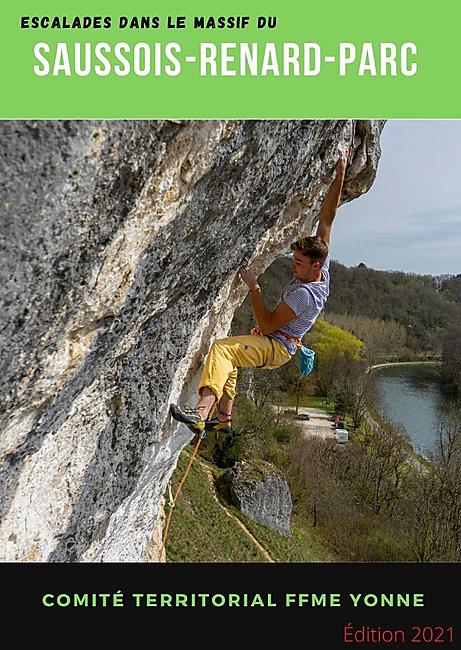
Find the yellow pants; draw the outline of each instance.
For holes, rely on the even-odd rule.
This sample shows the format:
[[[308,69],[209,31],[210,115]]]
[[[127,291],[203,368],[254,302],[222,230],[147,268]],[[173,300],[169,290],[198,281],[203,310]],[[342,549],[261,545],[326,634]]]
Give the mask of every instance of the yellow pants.
[[[221,339],[214,342],[208,354],[198,387],[199,391],[204,387],[210,388],[219,400],[224,392],[230,399],[234,399],[238,368],[257,368],[274,369],[280,367],[291,359],[291,355],[282,343],[266,336],[254,335],[245,335]]]

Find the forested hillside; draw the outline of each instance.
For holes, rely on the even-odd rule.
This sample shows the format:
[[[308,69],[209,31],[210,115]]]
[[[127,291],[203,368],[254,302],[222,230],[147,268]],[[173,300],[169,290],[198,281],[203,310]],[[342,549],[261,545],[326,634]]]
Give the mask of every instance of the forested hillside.
[[[448,300],[461,304],[461,274],[445,279],[442,284],[441,291],[442,295]]]
[[[328,321],[331,314],[345,314],[398,323],[403,327],[406,335],[405,344],[412,352],[427,352],[440,353],[443,337],[449,327],[459,321],[461,314],[461,301],[453,301],[454,289],[437,291],[437,284],[433,276],[397,272],[377,271],[362,265],[349,268],[333,261],[331,273],[332,280],[330,297],[326,309],[325,317]],[[458,287],[448,280],[446,285]]]

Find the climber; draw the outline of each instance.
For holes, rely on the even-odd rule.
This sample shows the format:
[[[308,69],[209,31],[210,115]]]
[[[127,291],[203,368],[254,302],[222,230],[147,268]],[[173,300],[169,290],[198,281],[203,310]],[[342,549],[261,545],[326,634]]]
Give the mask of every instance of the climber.
[[[226,432],[231,430],[231,416],[234,399],[238,368],[256,368],[275,369],[289,361],[301,343],[301,338],[312,326],[323,309],[329,293],[329,246],[331,229],[341,195],[346,167],[346,158],[342,153],[336,165],[336,176],[322,203],[316,235],[303,237],[290,246],[293,251],[292,268],[293,277],[282,293],[280,301],[272,312],[266,307],[256,276],[247,266],[241,267],[240,276],[249,289],[253,314],[257,324],[250,335],[228,337],[214,342],[208,354],[198,387],[200,398],[195,408],[184,408],[174,404],[169,405],[172,418],[184,423],[193,431],[203,436],[205,429]],[[219,411],[214,419],[208,419],[216,404]]]

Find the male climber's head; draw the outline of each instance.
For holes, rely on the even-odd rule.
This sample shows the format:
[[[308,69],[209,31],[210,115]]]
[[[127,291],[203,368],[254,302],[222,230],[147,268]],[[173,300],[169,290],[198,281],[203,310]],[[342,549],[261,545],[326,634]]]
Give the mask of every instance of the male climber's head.
[[[310,236],[304,237],[298,240],[291,245],[291,250],[293,250],[292,271],[294,276],[300,280],[306,282],[315,281],[319,274],[321,268],[328,254],[328,246],[319,236]]]

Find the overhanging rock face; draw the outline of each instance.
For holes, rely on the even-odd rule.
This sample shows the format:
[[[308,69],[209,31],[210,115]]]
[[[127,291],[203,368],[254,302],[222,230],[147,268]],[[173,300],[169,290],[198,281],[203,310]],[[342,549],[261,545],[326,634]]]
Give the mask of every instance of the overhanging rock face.
[[[332,180],[339,145],[349,145],[352,121],[306,121],[70,122],[0,122],[1,153],[0,224],[1,339],[0,506],[0,559],[26,561],[131,561],[160,558],[163,494],[180,452],[191,436],[186,428],[169,420],[168,403],[193,401],[200,367],[213,339],[227,334],[234,310],[246,294],[236,272],[245,255],[258,275],[296,238],[314,226],[319,205]],[[379,136],[384,123],[363,121],[356,124],[354,161],[347,174],[343,202],[366,192],[373,182],[380,154]]]

